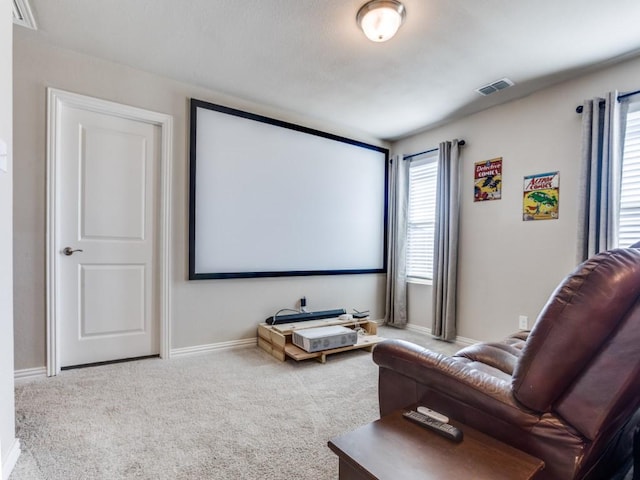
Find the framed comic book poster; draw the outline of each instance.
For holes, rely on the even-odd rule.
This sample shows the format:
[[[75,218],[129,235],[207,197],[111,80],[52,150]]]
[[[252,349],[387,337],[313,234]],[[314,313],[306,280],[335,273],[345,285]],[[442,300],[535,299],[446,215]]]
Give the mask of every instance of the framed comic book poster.
[[[557,219],[559,210],[559,172],[551,172],[541,174],[526,176],[524,177],[523,200],[523,221]]]
[[[474,163],[474,202],[493,200],[497,200],[501,198],[502,184],[502,157]]]

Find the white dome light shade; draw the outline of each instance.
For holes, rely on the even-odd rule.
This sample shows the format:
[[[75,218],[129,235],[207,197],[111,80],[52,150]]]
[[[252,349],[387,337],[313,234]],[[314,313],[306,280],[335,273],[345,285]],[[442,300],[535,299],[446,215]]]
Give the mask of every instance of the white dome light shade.
[[[383,42],[388,40],[394,36],[404,20],[406,11],[403,5],[399,2],[395,0],[372,0],[361,7],[357,14],[357,23],[370,40],[376,42]]]

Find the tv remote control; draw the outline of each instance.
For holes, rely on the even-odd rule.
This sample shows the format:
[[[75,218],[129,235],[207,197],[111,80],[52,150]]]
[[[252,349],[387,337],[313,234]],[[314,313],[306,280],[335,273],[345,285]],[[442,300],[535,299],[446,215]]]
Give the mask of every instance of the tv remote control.
[[[463,439],[463,432],[452,425],[438,421],[432,418],[415,411],[408,411],[403,413],[403,416],[409,420],[431,430],[444,437],[457,443],[461,442]]]
[[[443,414],[440,413],[423,406],[419,406],[417,409],[418,412],[439,421],[443,423],[447,423],[449,422],[449,418]]]

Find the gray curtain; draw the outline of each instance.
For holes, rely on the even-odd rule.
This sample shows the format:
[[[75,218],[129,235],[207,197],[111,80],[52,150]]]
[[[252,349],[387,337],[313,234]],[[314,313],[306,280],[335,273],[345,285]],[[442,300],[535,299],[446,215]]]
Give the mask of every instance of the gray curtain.
[[[455,340],[456,334],[457,269],[459,226],[460,195],[459,186],[459,150],[458,139],[451,142],[444,142],[439,145],[439,153],[437,183],[436,216],[433,275],[433,309],[432,334],[439,338],[449,341]]]
[[[618,92],[610,92],[603,98],[584,101],[582,116],[582,146],[581,171],[579,183],[577,263],[584,261],[597,253],[617,246],[617,236],[622,147],[621,122],[621,108],[617,100]]]
[[[408,196],[408,162],[404,161],[402,156],[397,155],[391,159],[389,178],[388,233],[386,307],[385,323],[394,326],[404,326],[407,322],[406,244]]]

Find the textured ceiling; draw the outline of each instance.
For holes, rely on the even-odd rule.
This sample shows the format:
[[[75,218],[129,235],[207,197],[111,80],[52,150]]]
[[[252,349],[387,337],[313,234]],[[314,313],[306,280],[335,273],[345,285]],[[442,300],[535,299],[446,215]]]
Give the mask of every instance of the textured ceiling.
[[[356,130],[376,138],[392,140],[463,115],[525,95],[537,89],[575,75],[615,57],[640,54],[640,0],[404,0],[408,17],[396,37],[385,43],[368,42],[354,21],[361,0],[30,0],[39,30],[35,33],[49,43],[315,119],[337,126]],[[484,98],[473,90],[503,77],[511,78],[517,85]]]

